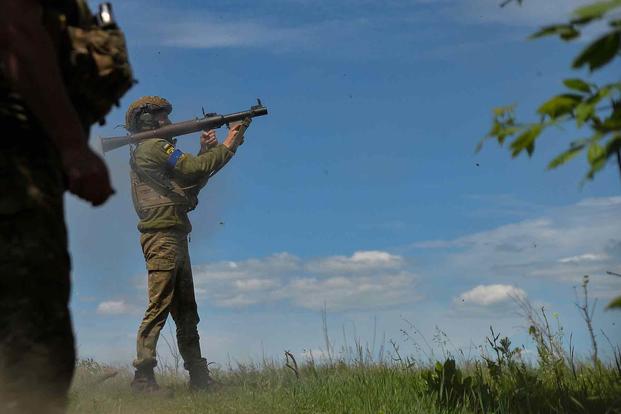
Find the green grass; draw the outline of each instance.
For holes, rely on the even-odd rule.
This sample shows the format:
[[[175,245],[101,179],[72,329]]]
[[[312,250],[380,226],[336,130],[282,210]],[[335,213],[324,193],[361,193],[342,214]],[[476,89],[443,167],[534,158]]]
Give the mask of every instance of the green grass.
[[[592,353],[589,358],[576,359],[571,336],[568,344],[557,314],[550,319],[544,308],[536,309],[524,299],[518,302],[529,325],[529,333],[537,350],[536,361],[525,358],[524,348],[514,348],[510,340],[492,330],[479,357],[466,358],[464,352],[456,351],[462,358],[458,363],[446,349],[449,339],[441,330],[433,338],[445,356],[443,361],[420,360],[411,356],[402,356],[396,343],[389,341],[393,348],[392,352],[385,352],[383,344],[376,358],[355,339],[355,349],[342,349],[343,358],[335,357],[328,337],[325,311],[323,317],[327,358],[319,362],[311,358],[299,367],[289,352],[283,362],[264,361],[260,364],[238,364],[225,370],[213,369],[213,376],[222,386],[208,392],[193,393],[188,390],[183,375],[171,367],[162,368],[157,375],[159,384],[168,391],[167,395],[133,395],[129,386],[133,374],[129,368],[116,369],[117,375],[102,381],[111,370],[91,360],[79,361],[70,396],[69,413],[134,414],[220,413],[301,413],[355,413],[497,414],[506,413],[529,414],[621,414],[621,345],[610,343],[612,358],[602,362],[593,331],[587,289],[588,277],[583,284],[584,300],[577,304],[583,313],[592,341]],[[415,332],[402,331],[410,342],[418,335],[429,346],[416,327],[408,322],[409,328]],[[174,361],[179,362],[179,355],[173,343],[166,341]]]
[[[621,413],[621,373],[615,366],[578,364],[574,371],[570,366],[536,367],[517,361],[501,364],[501,368],[493,366],[499,362],[482,363],[476,362],[462,369],[450,361],[432,367],[410,368],[401,363],[354,365],[342,363],[317,365],[309,362],[299,368],[299,380],[288,367],[266,362],[260,366],[242,364],[233,370],[215,371],[214,376],[224,385],[210,392],[192,393],[187,389],[184,378],[172,374],[158,375],[158,381],[171,395],[142,396],[132,394],[129,387],[131,376],[130,369],[121,369],[118,375],[103,382],[97,383],[105,370],[93,362],[82,363],[78,369],[71,394],[70,413],[352,413]]]
[[[171,376],[161,376],[157,379],[164,387],[172,392],[173,396],[134,396],[129,389],[130,371],[123,371],[117,376],[97,385],[92,384],[99,375],[95,372],[78,374],[71,396],[70,413],[293,413],[417,413],[470,412],[463,410],[445,410],[435,405],[434,399],[424,392],[424,386],[420,375],[396,368],[376,367],[353,368],[344,366],[314,368],[304,367],[300,369],[301,380],[297,380],[291,370],[270,366],[259,368],[244,367],[231,372],[217,372],[215,377],[223,383],[220,389],[208,392],[194,393],[187,390],[183,378]]]

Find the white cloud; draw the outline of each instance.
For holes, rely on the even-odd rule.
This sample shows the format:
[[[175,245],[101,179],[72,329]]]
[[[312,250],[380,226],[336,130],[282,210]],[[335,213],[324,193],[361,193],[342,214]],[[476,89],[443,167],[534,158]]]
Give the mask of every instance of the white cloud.
[[[242,291],[254,291],[263,290],[275,287],[276,285],[275,281],[271,280],[253,278],[246,280],[236,280],[234,283],[236,288]]]
[[[609,257],[605,254],[598,254],[588,253],[586,254],[578,255],[559,259],[559,263],[576,263],[601,261],[606,259]]]
[[[396,41],[418,46],[411,48],[410,53],[418,58],[444,58],[459,53],[468,53],[524,38],[526,34],[518,35],[505,29],[483,39],[464,35],[464,30],[458,30],[456,37],[446,36],[456,24],[494,24],[535,27],[548,23],[562,21],[578,6],[591,2],[591,0],[543,0],[525,1],[522,6],[512,5],[503,8],[499,7],[501,0],[446,0],[384,1],[380,7],[375,1],[314,1],[312,6],[306,1],[274,1],[260,9],[249,8],[244,5],[234,12],[231,7],[213,7],[172,8],[164,2],[140,0],[123,4],[119,9],[125,17],[140,13],[141,19],[127,19],[128,39],[134,44],[201,49],[220,48],[250,48],[281,52],[320,50],[325,54],[337,49],[339,54],[366,51],[370,56],[388,52],[386,45]],[[422,46],[427,44],[430,33],[434,43],[431,51],[421,51]],[[308,13],[309,6],[323,13]],[[361,38],[368,39],[360,44]]]
[[[608,277],[605,271],[621,268],[621,217],[618,213],[621,200],[618,196],[584,200],[571,206],[542,209],[539,217],[504,225],[484,231],[448,240],[419,242],[412,245],[416,249],[436,249],[441,258],[433,269],[421,270],[429,277],[453,277],[457,275],[464,281],[486,282],[491,281],[522,286],[549,281],[553,283],[564,282],[567,287],[579,283],[583,275],[591,275],[593,291],[621,290],[621,278]]]
[[[473,248],[487,246],[504,246],[508,251],[510,245],[515,250],[519,250],[535,238],[532,236],[537,235],[536,239],[541,239],[552,240],[558,235],[552,227],[549,219],[534,219],[500,226],[494,229],[472,234],[467,236],[461,237],[451,240],[437,240],[418,242],[412,245],[417,248],[428,248],[432,249],[445,248]]]
[[[576,206],[585,207],[610,207],[621,206],[621,195],[616,197],[592,198],[588,198],[581,201]]]
[[[310,262],[307,266],[308,270],[312,272],[327,273],[354,272],[365,272],[386,269],[395,269],[403,266],[403,258],[386,252],[378,251],[359,251],[354,253],[351,257],[341,256],[334,256]]]
[[[173,9],[167,6],[148,4],[142,8],[140,21],[130,21],[135,36],[129,36],[131,41],[144,45],[157,45],[198,49],[221,48],[268,48],[272,51],[283,51],[313,48],[331,39],[348,37],[357,32],[367,24],[366,19],[356,17],[342,18],[342,14],[334,14],[321,20],[309,21],[303,17],[303,10],[292,10],[290,18],[283,20],[277,20],[277,15],[270,13],[258,14],[243,13],[248,8],[244,8],[239,13],[231,14],[230,10],[217,11],[198,7],[189,10]],[[127,6],[127,13],[136,8]]]
[[[325,279],[305,278],[294,280],[286,288],[286,296],[291,298],[292,302],[309,309],[320,310],[325,306],[329,309],[337,310],[365,309],[398,305],[418,300],[413,291],[415,281],[413,274],[405,272],[400,274],[379,275],[374,277],[333,277]]]
[[[250,47],[266,47],[279,44],[283,46],[296,42],[304,42],[311,35],[313,30],[309,27],[295,27],[289,28],[272,26],[256,22],[218,22],[213,20],[209,22],[196,22],[186,21],[170,22],[157,28],[156,35],[163,45],[190,48]]]
[[[304,261],[288,253],[280,253],[260,259],[255,258],[237,262],[219,262],[195,267],[194,272],[196,289],[212,304],[223,307],[240,307],[284,301],[298,307],[317,310],[325,306],[332,310],[364,309],[381,307],[415,301],[417,296],[414,292],[415,275],[408,269],[408,265],[402,257],[383,251],[358,251],[349,256],[332,256]]]
[[[244,307],[256,304],[260,302],[260,299],[257,297],[252,297],[246,294],[234,294],[233,296],[229,295],[223,295],[223,297],[217,298],[216,296],[215,303],[218,306],[229,308],[233,308]]]
[[[105,301],[98,304],[97,309],[97,313],[101,315],[124,315],[129,314],[134,312],[134,308],[132,306],[121,300],[122,301]]]
[[[452,249],[456,251],[449,256],[450,262],[462,268],[479,271],[485,269],[483,274],[495,277],[513,275],[532,276],[545,269],[549,270],[556,269],[556,273],[550,276],[565,280],[567,270],[580,270],[573,265],[579,264],[588,265],[592,271],[601,271],[601,266],[621,264],[621,257],[616,253],[608,254],[607,250],[614,249],[621,241],[621,217],[618,213],[618,208],[621,202],[617,197],[611,197],[584,201],[568,207],[549,209],[541,217],[500,226],[496,228],[448,240],[419,242],[414,244],[414,248]]]
[[[510,285],[498,284],[494,284],[490,285],[480,285],[472,289],[461,294],[455,299],[455,303],[460,304],[468,305],[487,306],[510,302],[515,298],[525,299],[527,295],[525,291]]]

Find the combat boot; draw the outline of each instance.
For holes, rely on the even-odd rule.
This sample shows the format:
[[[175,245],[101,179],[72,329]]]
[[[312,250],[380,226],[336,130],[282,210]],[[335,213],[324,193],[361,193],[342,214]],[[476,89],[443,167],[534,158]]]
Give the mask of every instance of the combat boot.
[[[136,369],[134,378],[131,383],[131,388],[133,392],[140,393],[157,393],[160,389],[160,388],[155,379],[153,367],[144,367]]]
[[[194,391],[204,391],[212,388],[216,383],[211,376],[205,358],[195,363],[189,365],[188,368],[190,378],[189,383],[189,388]]]

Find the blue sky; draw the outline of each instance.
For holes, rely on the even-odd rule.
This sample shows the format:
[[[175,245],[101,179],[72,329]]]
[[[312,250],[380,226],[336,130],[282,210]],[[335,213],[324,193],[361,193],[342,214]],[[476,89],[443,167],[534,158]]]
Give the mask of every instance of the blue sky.
[[[617,314],[602,311],[602,305],[621,289],[621,278],[605,275],[607,270],[621,273],[621,225],[618,171],[613,164],[582,188],[578,185],[588,167],[582,159],[556,171],[545,171],[546,163],[566,146],[572,130],[553,132],[543,137],[534,157],[511,160],[508,152],[491,142],[475,155],[475,146],[490,126],[492,107],[517,102],[522,117],[530,117],[538,102],[561,89],[559,78],[574,76],[567,67],[581,44],[524,40],[540,25],[554,21],[585,1],[526,1],[524,7],[499,8],[495,0],[342,1],[268,0],[263,2],[134,0],[115,3],[116,18],[126,30],[135,75],[139,82],[112,112],[105,127],[93,129],[92,137],[122,134],[124,108],[139,95],[162,95],[174,103],[173,122],[189,119],[205,111],[225,113],[246,109],[260,96],[271,115],[254,121],[237,156],[207,185],[191,218],[194,226],[190,246],[199,305],[201,342],[207,358],[220,364],[269,356],[280,358],[285,348],[301,356],[311,349],[316,356],[326,349],[322,335],[321,309],[326,306],[329,332],[336,350],[357,338],[363,343],[392,339],[408,354],[418,350],[399,330],[411,331],[410,322],[431,342],[438,327],[450,337],[452,348],[477,355],[490,326],[532,351],[525,333],[526,324],[509,296],[516,295],[557,314],[583,354],[589,351],[586,330],[575,307],[573,287],[590,273],[593,297],[600,299],[594,321],[604,352],[607,347],[602,331],[615,343],[621,342]],[[146,301],[146,275],[129,193],[127,148],[105,155],[117,194],[103,207],[94,209],[68,196],[67,215],[74,269],[73,312],[80,356],[116,363],[129,363],[134,356],[134,338]],[[193,152],[198,148],[198,135],[179,138],[180,149]]]

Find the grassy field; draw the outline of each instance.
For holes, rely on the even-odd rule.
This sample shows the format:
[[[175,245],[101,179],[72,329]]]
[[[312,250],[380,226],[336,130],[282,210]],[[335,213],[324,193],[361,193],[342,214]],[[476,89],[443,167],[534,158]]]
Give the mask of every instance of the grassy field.
[[[600,346],[593,331],[592,308],[588,300],[588,276],[583,283],[583,301],[577,303],[590,334],[592,347],[590,358],[576,359],[571,335],[567,343],[565,332],[556,315],[549,317],[544,308],[535,309],[529,302],[515,298],[529,327],[529,333],[537,352],[536,358],[525,359],[523,348],[513,346],[509,338],[503,337],[491,328],[477,357],[466,357],[462,351],[448,352],[444,346],[449,340],[441,330],[435,343],[442,349],[443,361],[403,356],[395,342],[389,341],[393,348],[388,351],[382,346],[376,356],[356,339],[353,346],[335,354],[328,336],[325,310],[323,316],[326,355],[319,361],[311,357],[299,365],[291,353],[286,351],[282,361],[265,360],[259,363],[229,365],[226,369],[213,369],[212,374],[219,384],[209,391],[194,393],[187,390],[185,374],[179,370],[180,357],[173,341],[163,337],[174,363],[158,368],[157,379],[164,392],[153,395],[133,395],[130,389],[132,369],[103,366],[92,360],[82,360],[78,364],[70,397],[70,413],[135,414],[224,413],[385,413],[451,413],[534,413],[621,414],[621,345],[610,342],[605,332],[600,332],[608,341],[612,356],[602,360]],[[406,321],[409,326],[401,332],[412,341],[418,332],[415,326]]]
[[[159,376],[158,380],[166,391],[163,395],[137,396],[130,393],[129,384],[131,379],[130,370],[122,370],[114,377],[101,382],[107,370],[91,362],[81,362],[71,396],[70,413],[353,413],[621,413],[621,366],[579,364],[574,367],[557,362],[545,367],[532,367],[517,361],[487,361],[460,368],[450,359],[433,367],[408,366],[403,363],[385,364],[349,365],[340,363],[317,365],[308,362],[297,370],[299,377],[288,367],[267,363],[257,366],[238,366],[235,370],[213,373],[222,385],[209,392],[191,393],[186,387],[184,378],[170,374]]]
[[[70,399],[70,413],[140,414],[213,413],[372,413],[573,413],[621,414],[621,346],[609,343],[613,356],[604,361],[598,356],[598,346],[593,335],[593,353],[588,359],[576,359],[571,343],[564,345],[564,332],[560,324],[550,323],[544,309],[536,310],[523,303],[531,337],[537,349],[537,359],[525,360],[522,348],[513,347],[510,340],[491,330],[478,357],[467,359],[462,351],[457,359],[445,350],[443,361],[421,360],[400,354],[398,346],[393,342],[393,349],[375,357],[357,341],[354,348],[337,354],[347,356],[341,359],[330,353],[319,362],[311,358],[298,365],[291,354],[286,353],[281,361],[264,361],[258,364],[240,364],[223,370],[213,369],[213,377],[221,384],[206,392],[192,393],[187,388],[185,375],[168,365],[158,370],[158,381],[165,392],[155,395],[133,395],[128,387],[133,373],[129,368],[105,367],[91,360],[79,361]],[[324,324],[324,333],[328,350],[330,345]],[[593,326],[587,316],[587,326]]]

